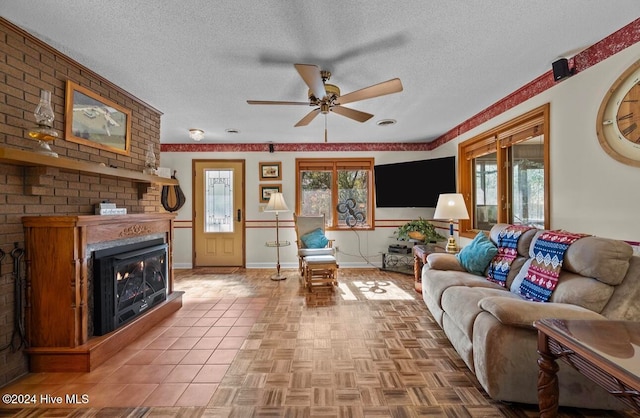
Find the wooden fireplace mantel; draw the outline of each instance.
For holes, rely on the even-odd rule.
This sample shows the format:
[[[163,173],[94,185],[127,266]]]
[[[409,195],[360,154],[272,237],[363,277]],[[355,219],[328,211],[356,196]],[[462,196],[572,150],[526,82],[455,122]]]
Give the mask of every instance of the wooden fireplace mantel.
[[[181,292],[173,292],[173,264],[172,259],[174,214],[153,214],[58,216],[30,216],[22,218],[25,231],[25,255],[27,290],[25,315],[26,335],[29,347],[26,351],[30,357],[30,370],[34,372],[55,371],[89,371],[168,315],[181,307]],[[106,335],[98,337],[89,337],[88,279],[92,245],[148,236],[156,237],[161,234],[168,245],[168,296],[167,300],[120,328]]]

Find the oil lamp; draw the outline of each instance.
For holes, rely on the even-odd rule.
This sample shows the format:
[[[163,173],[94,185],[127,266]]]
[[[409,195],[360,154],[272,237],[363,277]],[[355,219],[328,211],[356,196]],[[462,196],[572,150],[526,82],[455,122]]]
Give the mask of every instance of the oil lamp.
[[[39,103],[34,112],[37,127],[30,129],[28,133],[29,137],[39,142],[39,146],[35,150],[35,152],[58,158],[58,154],[52,151],[48,143],[58,138],[58,133],[52,129],[53,123],[55,116],[51,104],[51,92],[46,90],[41,90],[40,99]]]

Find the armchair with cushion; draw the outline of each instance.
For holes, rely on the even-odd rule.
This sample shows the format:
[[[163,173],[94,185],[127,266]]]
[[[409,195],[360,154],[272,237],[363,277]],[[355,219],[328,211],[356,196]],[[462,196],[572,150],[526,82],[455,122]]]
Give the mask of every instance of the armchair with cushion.
[[[333,247],[333,240],[327,239],[325,235],[325,215],[311,216],[299,216],[293,213],[296,236],[296,241],[298,249],[299,270],[301,275],[304,275],[303,266],[304,257],[308,256],[325,255],[335,256],[335,250]]]

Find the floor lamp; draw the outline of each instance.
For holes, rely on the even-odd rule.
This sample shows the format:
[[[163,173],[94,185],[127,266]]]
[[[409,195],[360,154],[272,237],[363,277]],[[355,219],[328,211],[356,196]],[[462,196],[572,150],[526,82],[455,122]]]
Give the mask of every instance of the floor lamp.
[[[265,212],[274,212],[276,220],[276,240],[274,246],[276,247],[277,257],[277,275],[271,278],[273,280],[283,280],[287,278],[280,275],[280,262],[279,249],[281,246],[288,245],[288,243],[281,243],[279,239],[279,222],[278,218],[279,212],[288,212],[289,210],[284,200],[282,193],[276,192],[270,195],[270,199],[264,211]]]
[[[454,253],[458,252],[458,246],[454,237],[454,228],[453,224],[454,220],[469,219],[469,217],[465,202],[462,194],[454,193],[448,194],[440,194],[437,203],[433,218],[437,220],[449,220],[449,237],[445,252]]]

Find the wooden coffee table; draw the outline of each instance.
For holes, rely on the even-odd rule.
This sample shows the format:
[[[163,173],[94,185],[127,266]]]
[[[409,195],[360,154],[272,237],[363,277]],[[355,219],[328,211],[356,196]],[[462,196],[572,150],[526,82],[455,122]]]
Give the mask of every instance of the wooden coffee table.
[[[539,375],[538,380],[538,398],[541,417],[557,417],[559,392],[557,375],[558,367],[556,361],[559,357],[589,379],[596,383],[633,409],[640,411],[640,322],[597,320],[572,320],[544,319],[533,323],[538,330]]]

